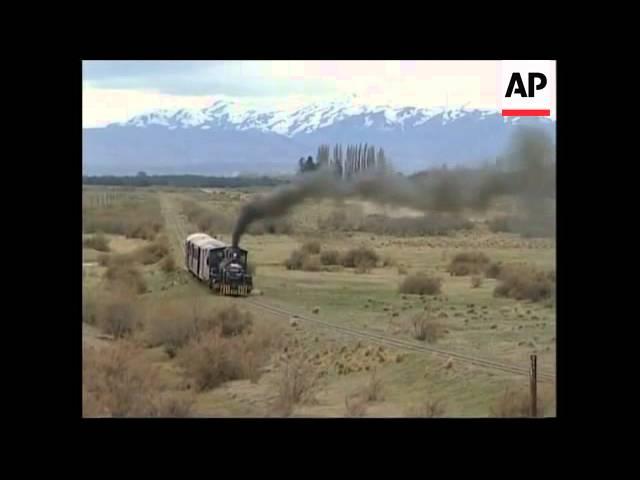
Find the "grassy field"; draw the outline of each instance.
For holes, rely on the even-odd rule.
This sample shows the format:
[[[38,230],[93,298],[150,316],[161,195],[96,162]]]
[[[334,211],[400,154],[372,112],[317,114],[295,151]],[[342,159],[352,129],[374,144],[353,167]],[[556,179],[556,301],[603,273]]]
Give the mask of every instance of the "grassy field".
[[[87,374],[111,370],[101,363],[106,357],[145,378],[154,378],[154,382],[124,383],[114,393],[111,381],[85,387],[85,415],[113,415],[117,404],[122,415],[161,416],[371,416],[375,417],[420,416],[478,417],[516,415],[528,386],[528,377],[496,371],[430,354],[406,352],[371,344],[304,321],[292,327],[289,320],[267,312],[239,298],[216,297],[183,270],[181,244],[186,235],[200,230],[197,218],[185,211],[185,205],[197,206],[233,222],[242,204],[267,189],[121,189],[89,188],[85,190],[83,212],[92,232],[83,232],[83,285],[87,304],[83,330]],[[459,252],[483,252],[493,263],[526,264],[543,271],[555,270],[555,241],[548,238],[522,238],[516,234],[491,232],[486,222],[492,216],[510,212],[509,198],[486,214],[465,212],[473,227],[443,236],[399,237],[352,230],[320,229],[318,225],[334,211],[354,211],[361,215],[416,216],[414,212],[358,203],[310,202],[295,209],[287,220],[292,230],[287,234],[244,235],[241,243],[257,270],[254,281],[261,301],[311,318],[414,341],[413,319],[422,314],[437,323],[441,333],[433,345],[440,349],[527,367],[530,353],[538,354],[538,370],[555,373],[555,297],[534,302],[493,295],[499,280],[484,277],[472,286],[471,275],[451,276],[447,268]],[[203,318],[233,306],[252,314],[252,327],[239,337],[210,339],[204,334],[190,338],[175,352],[152,339],[162,324],[174,329],[185,317]],[[363,274],[340,266],[323,271],[288,270],[284,265],[291,252],[311,240],[320,242],[321,251],[371,247],[381,260]],[[224,365],[212,345],[224,352],[226,342],[243,355],[235,369],[211,388],[196,388],[204,365]],[[436,295],[403,294],[398,289],[405,278],[418,272],[441,279],[441,292]],[[555,415],[555,385],[538,384],[545,416]],[[157,262],[144,264],[140,251],[161,245],[164,237],[170,248]],[[230,231],[216,231],[216,218],[207,223],[211,233],[229,243]],[[134,283],[140,288],[125,295],[120,287]],[[144,401],[133,402],[132,392],[145,392]],[[197,355],[215,355],[205,362],[197,362]],[[151,411],[139,405],[154,405]],[[122,305],[134,305],[132,312]]]

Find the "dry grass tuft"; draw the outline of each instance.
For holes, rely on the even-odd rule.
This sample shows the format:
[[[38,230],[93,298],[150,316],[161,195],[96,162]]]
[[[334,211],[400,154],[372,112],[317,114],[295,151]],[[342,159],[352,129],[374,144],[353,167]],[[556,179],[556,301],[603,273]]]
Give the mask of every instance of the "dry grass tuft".
[[[187,375],[195,381],[197,390],[202,391],[208,390],[216,387],[227,381],[242,379],[248,379],[254,382],[260,377],[260,368],[267,362],[272,351],[278,344],[279,332],[269,328],[253,328],[249,331],[231,336],[225,336],[221,328],[215,328],[196,336],[179,351],[178,356],[180,364],[185,368]]]
[[[310,362],[304,353],[298,352],[289,357],[285,362],[280,373],[278,385],[278,393],[275,401],[272,407],[273,413],[279,416],[290,416],[293,412],[295,405],[314,402],[316,393],[320,387],[320,382],[321,378],[319,370]]]
[[[177,268],[175,260],[173,256],[169,255],[162,260],[161,265],[161,269],[166,273],[170,273],[175,272]]]
[[[315,255],[320,254],[321,249],[321,245],[320,242],[314,240],[312,241],[305,242],[301,248],[301,252],[311,255]]]
[[[441,293],[442,280],[439,278],[430,276],[423,273],[420,273],[408,276],[402,281],[399,287],[399,293],[429,295],[435,295]]]
[[[324,265],[341,265],[340,253],[336,250],[326,250],[321,252],[320,257],[320,262]]]
[[[461,276],[479,274],[483,273],[491,261],[483,252],[464,252],[456,255],[452,260],[448,268],[449,273],[454,276]]]
[[[358,269],[362,272],[366,272],[375,267],[379,259],[378,254],[373,249],[363,246],[350,249],[342,255],[341,260],[342,265],[347,268],[354,268]]]
[[[147,292],[147,284],[139,269],[133,265],[129,264],[110,263],[105,275],[109,287],[113,290],[121,290],[133,292],[140,294]]]
[[[434,343],[444,335],[444,327],[436,320],[432,316],[429,312],[424,312],[414,316],[411,320],[411,324],[413,331],[413,337],[418,340],[422,341],[426,341],[429,343]]]
[[[513,266],[511,267],[504,267],[500,273],[498,285],[494,288],[494,296],[512,298],[518,300],[530,300],[534,302],[555,298],[556,284],[554,271],[545,272],[529,266]]]
[[[139,309],[134,295],[125,290],[102,292],[99,296],[94,296],[94,322],[101,330],[115,338],[121,338],[129,336],[135,331],[138,326],[139,320]]]
[[[167,392],[159,379],[158,370],[141,359],[142,350],[129,342],[119,341],[112,346],[99,350],[89,347],[83,348],[83,417],[185,417],[190,416],[194,400],[191,394],[183,392]]]

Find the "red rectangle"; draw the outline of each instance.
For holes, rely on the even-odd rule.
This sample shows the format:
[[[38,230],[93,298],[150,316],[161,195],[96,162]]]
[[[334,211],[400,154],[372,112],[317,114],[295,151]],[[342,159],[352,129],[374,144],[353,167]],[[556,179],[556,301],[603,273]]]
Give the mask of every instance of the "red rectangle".
[[[502,116],[550,116],[550,109],[502,109]]]

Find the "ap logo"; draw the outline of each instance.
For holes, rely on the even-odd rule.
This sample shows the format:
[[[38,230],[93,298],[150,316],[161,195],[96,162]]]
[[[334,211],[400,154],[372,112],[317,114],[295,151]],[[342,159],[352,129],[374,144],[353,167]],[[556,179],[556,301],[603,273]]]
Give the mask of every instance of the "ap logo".
[[[500,78],[499,93],[501,97],[502,116],[551,116],[551,112],[554,107],[555,95],[555,61],[522,60],[518,61],[500,61]]]

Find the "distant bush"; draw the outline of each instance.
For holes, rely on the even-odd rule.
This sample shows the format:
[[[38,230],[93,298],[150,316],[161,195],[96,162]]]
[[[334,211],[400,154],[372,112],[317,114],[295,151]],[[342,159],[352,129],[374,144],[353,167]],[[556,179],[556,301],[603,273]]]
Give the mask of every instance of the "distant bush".
[[[322,266],[321,264],[319,255],[306,255],[303,260],[302,264],[301,269],[305,271],[311,271],[316,272],[322,270]]]
[[[132,258],[137,261],[145,265],[155,264],[164,257],[169,254],[169,247],[167,237],[159,237],[151,244],[143,247],[137,250],[132,253]]]
[[[109,244],[109,239],[105,235],[101,233],[97,233],[97,234],[83,241],[83,245],[88,248],[91,248],[98,251],[105,252],[110,251]]]
[[[153,240],[160,230],[162,225],[159,223],[150,223],[152,224],[136,225],[131,227],[126,230],[125,235],[128,238],[138,238],[146,240]]]
[[[367,247],[360,247],[351,249],[341,255],[338,251],[332,250],[321,252],[319,243],[308,242],[302,248],[292,251],[289,257],[285,262],[285,266],[290,270],[320,271],[325,270],[334,270],[330,267],[340,265],[347,268],[355,268],[357,273],[364,273],[375,267],[379,257],[375,251]],[[310,254],[311,251],[320,253]]]
[[[165,236],[159,236],[149,244],[138,248],[132,252],[117,254],[113,253],[109,255],[103,255],[99,257],[99,263],[104,266],[112,267],[130,265],[137,263],[144,265],[149,265],[154,264],[167,256],[170,252],[168,240]],[[166,267],[170,267],[169,263]]]
[[[173,357],[179,349],[183,347],[191,339],[197,334],[197,325],[194,316],[193,310],[189,308],[186,302],[172,301],[170,302],[155,303],[147,313],[146,330],[147,339],[150,346],[158,346],[162,345],[169,356]]]
[[[98,256],[98,262],[100,266],[106,267],[109,265],[110,259],[110,255],[106,254],[102,254]]]
[[[332,212],[325,218],[321,218],[318,222],[319,230],[340,231],[349,229],[349,226],[347,222],[347,215],[343,211],[337,210]]]
[[[452,275],[457,276],[474,275],[483,273],[491,261],[483,252],[464,252],[456,255],[452,260],[448,268],[448,272]]]
[[[167,255],[163,260],[161,264],[161,266],[162,270],[166,273],[171,273],[175,271],[176,269],[176,263],[174,257],[170,255]]]
[[[191,223],[195,224],[200,231],[208,233],[212,235],[217,235],[221,232],[227,232],[233,227],[233,220],[230,216],[223,212],[205,207],[194,201],[189,200],[182,203],[182,209],[185,214]]]
[[[240,310],[235,304],[230,306],[220,307],[214,311],[214,321],[216,325],[220,325],[222,336],[232,336],[241,334],[249,329],[253,323],[253,317],[250,311]]]
[[[188,393],[170,393],[165,391],[158,375],[158,370],[140,359],[141,349],[125,341],[120,341],[106,348],[98,350],[90,347],[83,348],[82,374],[83,378],[83,417],[186,417],[191,414],[194,398]]]
[[[384,401],[384,384],[381,378],[377,375],[377,371],[374,366],[373,371],[366,386],[363,391],[364,396],[367,402],[371,402]]]
[[[116,338],[121,338],[131,335],[134,331],[138,322],[139,309],[132,295],[122,291],[106,293],[99,298],[96,306],[95,319],[97,326],[106,333]]]
[[[313,240],[315,241],[311,241],[305,242],[301,248],[301,251],[308,254],[319,254],[321,250],[321,246],[320,242]]]
[[[375,267],[379,259],[378,255],[372,248],[362,246],[361,247],[353,248],[344,253],[341,257],[341,262],[344,267],[349,268],[358,268],[362,270],[368,270]]]
[[[193,378],[199,391],[203,391],[214,388],[227,381],[246,378],[249,376],[241,354],[232,340],[225,338],[215,332],[211,332],[186,345],[180,353],[180,363],[186,370],[188,375]]]
[[[491,262],[486,268],[484,272],[485,277],[488,278],[495,279],[499,278],[503,266],[501,262]]]
[[[299,352],[294,354],[286,360],[280,372],[277,396],[272,407],[275,414],[279,416],[290,416],[296,404],[301,404],[313,402],[316,394],[320,386],[320,375],[319,371],[308,359],[304,353]]]
[[[440,293],[442,284],[442,280],[439,278],[430,276],[423,273],[419,273],[413,275],[407,276],[400,285],[399,289],[400,293],[413,294],[418,294],[435,295]]]
[[[256,382],[259,375],[259,369],[268,359],[273,347],[277,345],[277,333],[263,328],[229,337],[222,335],[221,330],[215,329],[197,337],[181,349],[178,358],[187,373],[196,383],[196,388],[200,391],[208,390],[216,387],[227,381],[239,379],[249,379]]]
[[[336,250],[323,250],[320,255],[320,261],[322,265],[340,265],[340,253]]]
[[[290,270],[301,270],[304,261],[307,256],[303,251],[297,249],[292,251],[289,257],[285,262],[286,268]]]
[[[131,292],[135,292],[140,294],[147,292],[147,285],[141,272],[135,266],[128,264],[119,264],[110,264],[105,274],[107,280],[112,289],[120,289]]]
[[[364,219],[364,215],[361,207],[357,206],[349,206],[341,209],[332,211],[327,217],[318,220],[318,226],[319,230],[336,231],[355,231],[359,229]]]
[[[414,316],[411,321],[414,338],[421,341],[426,341],[429,343],[435,343],[443,334],[443,329],[442,325],[432,318],[430,314],[425,312]]]
[[[166,392],[159,395],[155,402],[156,408],[155,416],[163,418],[180,418],[191,417],[193,406],[195,402],[195,398],[192,394],[183,392]]]
[[[390,267],[395,266],[397,262],[396,261],[393,257],[389,255],[385,255],[382,260],[382,266],[385,267]]]
[[[224,306],[203,312],[189,300],[172,300],[153,304],[147,316],[146,326],[148,343],[152,346],[163,345],[168,354],[172,357],[191,340],[216,330],[221,336],[231,337],[248,332],[253,324],[253,318],[251,312],[240,310],[236,305]]]
[[[499,282],[494,291],[494,296],[499,297],[506,297],[518,300],[530,300],[536,302],[554,297],[556,285],[554,271],[544,272],[532,267],[518,265],[502,269],[499,278]]]
[[[130,344],[119,342],[112,347],[98,351],[92,348],[83,348],[83,389],[85,393],[83,397],[83,411],[85,416],[111,416],[115,417],[136,416],[149,416],[153,414],[153,394],[157,384],[157,373],[152,369],[138,360],[139,350]]]

